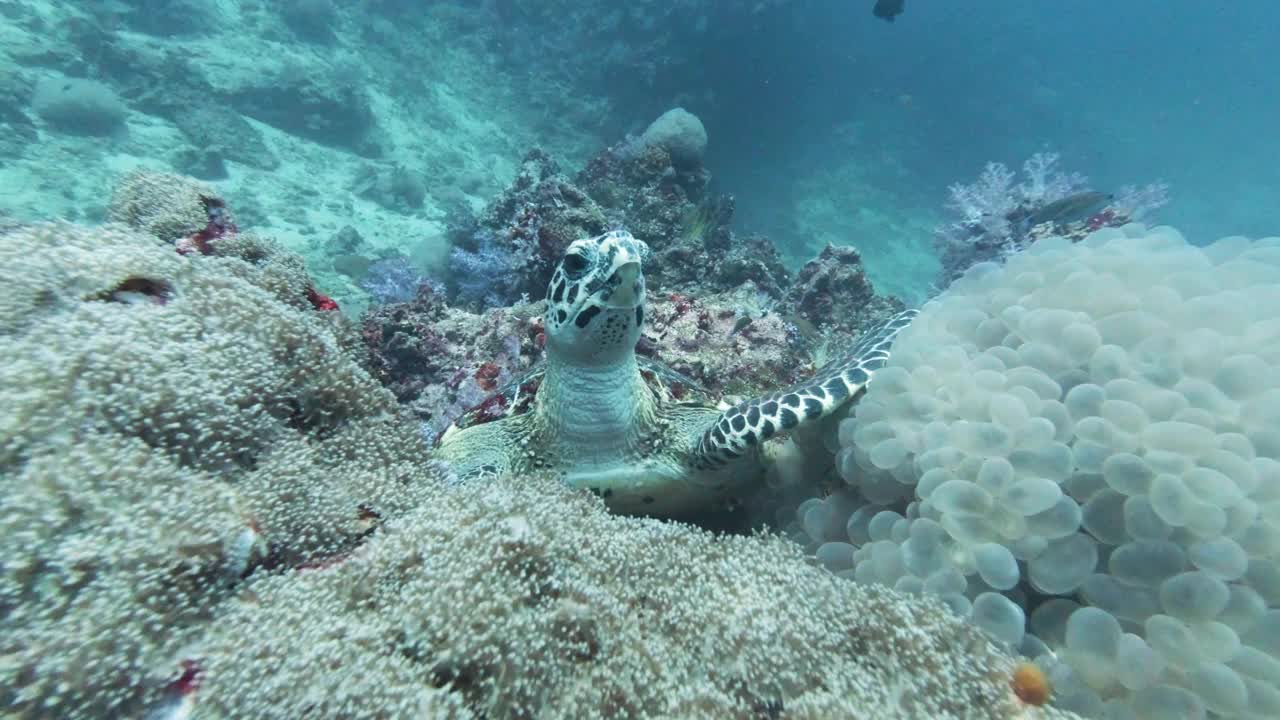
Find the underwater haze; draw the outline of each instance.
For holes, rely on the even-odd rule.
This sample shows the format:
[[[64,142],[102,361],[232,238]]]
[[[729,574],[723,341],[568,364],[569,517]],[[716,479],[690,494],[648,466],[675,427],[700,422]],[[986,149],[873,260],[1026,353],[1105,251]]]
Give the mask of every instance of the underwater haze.
[[[742,215],[792,246],[811,242],[822,232],[855,233],[873,263],[891,245],[912,245],[916,222],[938,210],[949,184],[976,174],[988,160],[1015,164],[1042,148],[1060,153],[1065,164],[1108,192],[1126,183],[1169,182],[1174,201],[1160,215],[1201,243],[1225,233],[1263,235],[1276,231],[1280,146],[1280,77],[1271,71],[1270,29],[1280,24],[1280,8],[1265,2],[1214,3],[1185,0],[1120,2],[911,2],[892,26],[870,20],[863,3],[823,2],[780,9],[728,49],[715,53],[706,65],[715,99],[702,111],[716,141],[709,147],[721,180],[742,197]],[[808,226],[801,208],[823,208],[828,229]],[[825,204],[813,196],[829,190]]]
[[[1280,4],[1259,0],[985,0],[0,0],[0,557],[0,714],[7,718],[551,718],[866,718],[938,720],[1274,720],[1280,717],[1280,318]]]

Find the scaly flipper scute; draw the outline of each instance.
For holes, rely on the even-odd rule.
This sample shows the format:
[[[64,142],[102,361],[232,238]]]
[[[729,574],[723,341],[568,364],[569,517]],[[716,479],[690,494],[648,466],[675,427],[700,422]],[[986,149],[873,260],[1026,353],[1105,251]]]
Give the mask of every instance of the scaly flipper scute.
[[[790,431],[802,424],[815,421],[843,406],[864,390],[873,375],[887,361],[890,347],[897,334],[908,326],[919,311],[908,309],[876,328],[863,334],[848,354],[826,366],[814,376],[785,389],[739,403],[723,412],[701,437],[692,459],[696,468],[720,467],[746,454],[747,450],[780,433]]]

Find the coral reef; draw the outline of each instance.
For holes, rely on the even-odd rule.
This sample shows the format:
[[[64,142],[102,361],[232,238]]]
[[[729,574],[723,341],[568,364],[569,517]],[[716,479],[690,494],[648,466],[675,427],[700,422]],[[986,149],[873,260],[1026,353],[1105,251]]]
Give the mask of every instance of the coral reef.
[[[751,395],[763,389],[793,382],[814,369],[806,344],[798,329],[776,311],[771,297],[748,282],[733,291],[700,297],[674,293],[652,297],[647,303],[646,322],[637,351],[641,355],[657,361],[690,378],[701,387],[712,392]]]
[[[309,308],[321,311],[337,311],[339,307],[336,302],[316,289],[306,271],[305,264],[300,256],[288,251],[275,241],[253,233],[229,233],[208,241],[204,254],[240,259],[253,267],[257,285],[273,293],[280,301],[301,309]]]
[[[89,228],[62,223],[20,226],[0,236],[0,262],[11,274],[0,295],[0,405],[0,477],[2,481],[0,604],[4,662],[0,699],[10,717],[141,717],[145,709],[165,702],[196,660],[192,645],[219,617],[218,605],[242,590],[243,578],[329,561],[356,548],[383,517],[389,520],[416,503],[415,496],[443,479],[420,460],[427,451],[389,393],[358,366],[337,316],[281,301],[274,273],[232,253],[182,256],[167,242],[116,226]]]
[[[478,313],[447,305],[443,296],[431,286],[423,287],[412,301],[377,307],[364,315],[362,333],[367,355],[366,363],[371,370],[419,420],[423,436],[431,443],[453,422],[534,365],[541,356],[541,303],[491,309]]]
[[[294,717],[322,712],[326,717],[373,718],[410,714],[463,718],[848,716],[958,718],[1069,718],[1018,699],[1014,661],[938,603],[836,581],[780,537],[717,537],[686,525],[611,516],[596,497],[564,488],[555,478],[511,478],[457,487],[430,463],[414,425],[343,347],[339,316],[282,303],[244,234],[212,240],[213,254],[177,254],[172,244],[136,230],[53,224],[20,226],[0,236],[0,262],[15,272],[0,294],[0,336],[6,338],[0,372],[0,465],[5,511],[0,514],[0,648],[6,657],[0,696],[10,717]]]
[[[730,229],[734,208],[733,197],[709,195],[710,173],[698,162],[676,164],[667,145],[705,145],[705,133],[696,117],[682,110],[662,116],[676,118],[674,128],[655,130],[652,139],[630,137],[595,155],[576,176],[577,184],[604,209],[611,225],[625,227],[652,248],[655,260],[645,273],[652,287],[667,292],[701,293],[727,291],[749,280],[777,298],[788,277],[774,246],[765,237],[737,237]],[[675,134],[696,123],[693,140],[681,139]],[[668,121],[656,121],[650,129],[668,127]]]
[[[487,229],[478,229],[471,235],[472,249],[461,246],[452,247],[448,258],[449,278],[453,301],[458,304],[475,308],[488,308],[506,305],[529,297],[528,291],[517,292],[517,288],[525,285],[513,286],[510,281],[511,276],[531,271],[538,272],[529,265],[541,266],[542,262],[537,254],[525,254],[519,248],[501,247],[493,232]]]
[[[594,156],[577,175],[577,183],[602,206],[614,225],[623,226],[650,246],[656,260],[646,272],[653,287],[670,292],[700,293],[726,291],[749,281],[778,298],[788,275],[772,242],[761,236],[738,236],[730,229],[735,207],[732,196],[716,196],[709,193],[710,174],[699,160],[707,138],[697,117],[678,108],[661,116],[642,137],[629,137]],[[671,148],[684,155],[684,161],[675,161]]]
[[[803,266],[786,292],[784,302],[795,315],[820,330],[842,330],[847,332],[875,325],[906,308],[899,299],[877,295],[866,274],[858,251],[854,247],[828,245],[818,255]]]
[[[807,372],[893,301],[872,295],[860,260],[914,281],[933,272],[907,238],[929,213],[869,184],[914,188],[970,126],[995,139],[1078,110],[1112,174],[1125,162],[1171,162],[1134,118],[1107,103],[1165,118],[1163,141],[1178,144],[1177,120],[1225,119],[1174,155],[1188,189],[1180,221],[1260,229],[1272,221],[1265,133],[1251,132],[1249,106],[1224,93],[1139,109],[1131,100],[1169,98],[1119,75],[1106,82],[990,84],[940,98],[915,81],[947,64],[871,60],[904,44],[812,42],[815,16],[788,2],[503,0],[499,2],[114,0],[106,3],[3,3],[0,57],[0,252],[7,274],[0,296],[0,544],[0,702],[13,717],[146,717],[157,703],[228,716],[339,714],[543,715],[894,716],[844,674],[876,683],[891,677],[854,622],[933,626],[933,615],[879,613],[880,590],[821,585],[818,575],[765,570],[758,581],[723,569],[759,557],[750,541],[714,541],[674,528],[614,524],[591,506],[540,480],[447,493],[419,457],[441,427],[537,366],[538,304],[554,254],[569,240],[622,225],[654,246],[644,353],[721,395],[748,394]],[[888,383],[870,396],[889,420],[860,440],[853,425],[794,452],[821,466],[843,447],[860,480],[802,508],[815,558],[844,575],[889,579],[908,555],[949,533],[986,532],[966,514],[935,511],[920,469],[884,468],[920,415],[942,406],[925,427],[966,448],[953,474],[989,492],[1006,470],[970,426],[1023,421],[1009,394],[1028,406],[1026,423],[1100,467],[1056,482],[1081,510],[1075,546],[1098,565],[1077,589],[1051,594],[1053,555],[1032,566],[1015,518],[980,548],[944,543],[962,565],[923,584],[980,626],[1032,655],[1051,647],[1059,661],[1013,670],[1013,696],[1039,705],[1047,672],[1065,704],[1117,718],[1240,714],[1275,715],[1276,641],[1274,426],[1274,327],[1255,313],[1276,303],[1195,273],[1133,274],[1180,297],[1122,293],[1132,315],[1078,323],[1146,338],[1059,371],[1040,367],[1088,333],[1023,342],[1018,306],[1091,315],[1097,285],[1086,275],[991,275],[951,294],[980,307],[942,311],[920,332],[965,351],[922,351],[908,390]],[[1048,241],[1047,254],[1100,228],[1120,226],[1163,202],[1162,186],[1128,189],[1097,205],[1085,182],[1037,155],[1020,178],[1001,166],[954,192],[956,222],[944,229],[945,285],[971,265]],[[682,109],[645,122],[678,103],[701,114],[716,134],[717,172],[802,223],[769,231],[808,252],[839,242],[797,273],[787,273],[770,241],[731,230],[736,203],[709,184],[706,126]],[[368,298],[385,303],[355,336],[291,251],[242,228],[267,226],[355,314]],[[220,189],[172,176],[135,177],[106,209],[102,189],[119,170],[165,162]],[[701,590],[700,577],[723,580],[694,608],[642,593],[659,576]],[[555,672],[595,639],[598,666],[566,680],[524,673],[545,649]],[[448,252],[443,219],[480,211],[454,235],[450,277],[424,288],[420,274]],[[895,697],[933,697],[938,664],[930,654]],[[511,541],[490,514],[579,542]],[[716,634],[689,665],[668,664],[697,624]],[[793,617],[813,601],[841,609],[823,635]],[[1273,265],[1273,253],[1246,250],[1220,263],[1240,272]],[[1189,403],[1161,421],[1144,397],[1156,387]],[[31,217],[104,218],[124,228],[30,225]],[[715,558],[655,570],[667,544]],[[534,142],[572,171],[514,162]],[[776,689],[795,657],[814,687]],[[1131,455],[1158,472],[1145,487],[1109,483],[1144,472]],[[1004,103],[1011,86],[1038,108],[1029,116]],[[585,610],[532,584],[579,590]],[[662,672],[622,674],[645,651]],[[625,624],[664,611],[659,633]],[[853,77],[859,82],[825,99],[827,79]],[[481,643],[513,656],[511,666],[489,661]],[[630,130],[637,134],[592,158],[593,148]],[[1212,334],[1180,329],[1203,311]],[[539,684],[566,704],[543,712]],[[520,174],[489,214],[483,200]],[[701,690],[677,684],[676,672],[706,680]],[[1207,250],[1215,263],[1234,252],[1229,242]],[[1037,77],[1079,77],[1046,63]],[[955,504],[983,496],[951,485]],[[857,139],[834,146],[811,129]],[[1159,423],[1212,427],[1214,448],[1193,428]],[[253,637],[290,627],[298,637]],[[1166,665],[1154,680],[1134,670]],[[367,375],[396,391],[399,407]],[[807,464],[801,480],[827,480]]]
[[[651,245],[671,242],[681,235],[690,235],[696,241],[726,225],[732,212],[732,201],[725,198],[723,206],[715,202],[703,204],[710,176],[703,167],[680,171],[672,165],[670,153],[660,145],[649,145],[635,137],[629,137],[593,155],[576,176],[576,182],[607,210],[612,224],[625,224],[634,235]]]
[[[301,257],[286,250],[275,241],[250,233],[240,233],[228,204],[208,185],[184,176],[140,170],[128,175],[117,185],[107,211],[108,220],[122,224],[172,244],[182,254],[211,255],[237,258],[254,266],[258,285],[273,292],[282,301],[297,307],[310,307],[326,311],[339,310],[337,303],[314,288]]]
[[[221,717],[294,718],[317,710],[334,717],[566,718],[611,717],[749,718],[770,717],[987,718],[1067,717],[1059,712],[1026,705],[1012,692],[1013,662],[995,652],[977,629],[953,619],[939,603],[833,580],[825,571],[807,565],[797,548],[777,538],[717,536],[684,525],[608,515],[600,501],[546,478],[517,478],[437,492],[412,515],[386,523],[355,555],[332,567],[254,581],[198,646],[209,676],[196,694],[197,707]]]
[[[527,300],[543,296],[550,270],[567,244],[609,223],[633,228],[648,236],[654,253],[644,270],[651,296],[639,353],[682,374],[699,387],[717,393],[751,394],[796,380],[866,328],[902,310],[900,301],[875,295],[854,249],[830,247],[804,268],[793,284],[768,238],[736,235],[728,228],[734,207],[730,197],[694,203],[703,192],[709,175],[701,168],[674,169],[664,146],[642,144],[638,151],[612,147],[599,154],[578,174],[578,185],[569,182],[543,152],[530,152],[516,181],[489,204],[480,219],[455,227],[445,297],[434,291],[420,293],[414,301],[378,310],[364,318],[364,336],[376,374],[416,412],[428,437],[436,437],[449,423],[490,398],[494,389],[518,378],[540,358],[539,333]],[[344,259],[343,272],[363,277],[369,262],[358,257]],[[501,381],[478,383],[483,372]]]
[[[794,381],[813,371],[868,326],[880,323],[903,308],[898,300],[873,295],[853,250],[833,248],[806,268],[786,299],[781,301],[748,279],[725,291],[697,295],[683,292],[651,293],[647,301],[646,323],[636,352],[677,372],[700,388],[716,394],[750,395]],[[463,305],[451,305],[436,286],[420,286],[414,299],[374,309],[363,317],[363,336],[372,370],[420,418],[426,437],[434,439],[450,423],[481,404],[539,362],[542,350],[541,302],[502,306],[494,296],[492,306],[478,313]],[[482,291],[501,280],[491,272],[497,265],[490,262],[477,268],[480,278],[455,278],[462,300],[469,282]],[[801,312],[828,309],[834,314],[811,323]],[[537,391],[535,379],[525,391]],[[661,265],[644,271],[660,273]]]
[[[1280,639],[1280,327],[1270,312],[1280,300],[1280,239],[1225,238],[1203,249],[1190,246],[1175,230],[1132,225],[1095,232],[1074,245],[1069,238],[1045,238],[1001,265],[978,265],[927,306],[895,344],[893,355],[832,441],[844,489],[799,506],[799,532],[825,565],[851,578],[941,596],[954,610],[1039,662],[1054,684],[1056,703],[1091,717],[1270,718],[1280,713]]]
[[[1057,153],[1040,152],[1024,161],[1022,172],[1023,182],[1015,184],[1016,174],[1002,163],[990,162],[973,184],[955,183],[949,189],[950,199],[948,207],[958,218],[937,229],[935,243],[942,266],[937,286],[943,288],[974,264],[1004,258],[1025,248],[1042,238],[1056,236],[1079,240],[1102,227],[1119,227],[1130,222],[1149,220],[1151,213],[1167,202],[1167,185],[1156,183],[1142,187],[1126,186],[1113,196],[1093,191],[1086,177],[1078,173],[1065,173],[1059,169]]]
[[[729,228],[733,210],[732,197],[707,198],[708,172],[698,163],[675,167],[667,144],[699,145],[675,132],[688,132],[689,122],[701,126],[691,114],[682,113],[672,130],[655,131],[656,140],[631,139],[596,154],[570,182],[546,153],[535,150],[526,156],[515,181],[486,207],[478,219],[458,222],[451,234],[453,249],[449,264],[450,301],[475,308],[508,304],[522,297],[541,297],[555,261],[571,241],[603,232],[607,227],[624,227],[651,246],[656,261],[645,271],[651,286],[665,292],[705,293],[727,291],[749,281],[778,298],[788,277],[773,245],[763,237],[736,237]]]
[[[429,281],[412,263],[406,256],[398,254],[368,262],[360,273],[360,286],[379,304],[399,303],[411,301]]]
[[[107,210],[107,220],[121,223],[176,245],[184,252],[208,253],[208,241],[237,231],[234,217],[217,191],[207,184],[177,174],[140,170],[129,174],[117,184]]]
[[[522,297],[541,297],[554,264],[567,245],[579,238],[598,234],[606,229],[605,217],[595,202],[560,173],[557,164],[544,152],[535,149],[525,156],[514,181],[485,208],[478,218],[461,224],[452,231],[451,291],[473,307],[507,304]],[[467,286],[478,278],[483,278],[480,284]]]
[[[660,147],[666,150],[670,157],[673,166],[685,169],[696,169],[702,167],[708,139],[706,131],[700,119],[695,115],[682,108],[677,107],[665,112],[651,123],[640,137],[640,142],[645,148]]]

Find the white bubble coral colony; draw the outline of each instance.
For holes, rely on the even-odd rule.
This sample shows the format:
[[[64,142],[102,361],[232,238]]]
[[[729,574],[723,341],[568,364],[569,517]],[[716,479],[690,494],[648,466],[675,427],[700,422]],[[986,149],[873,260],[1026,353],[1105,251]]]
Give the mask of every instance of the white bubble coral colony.
[[[1280,315],[1280,239],[1225,238],[1205,247],[1192,247],[1173,228],[1132,225],[1095,233],[1076,246],[1060,239],[1045,240],[1001,265],[978,265],[927,306],[900,338],[852,419],[840,424],[837,465],[848,487],[833,496],[801,505],[798,520],[828,566],[860,581],[940,594],[950,607],[1045,666],[1055,686],[1055,702],[1092,717],[1280,718]]]

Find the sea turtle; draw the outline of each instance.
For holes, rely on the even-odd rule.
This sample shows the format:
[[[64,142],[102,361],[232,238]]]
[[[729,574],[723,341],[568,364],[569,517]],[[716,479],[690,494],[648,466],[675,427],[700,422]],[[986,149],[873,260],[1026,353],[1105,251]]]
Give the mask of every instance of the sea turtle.
[[[546,360],[537,389],[525,412],[466,427],[452,427],[443,434],[433,456],[448,463],[461,481],[510,472],[552,472],[568,485],[587,488],[604,498],[611,510],[624,513],[673,516],[714,508],[762,480],[773,451],[762,441],[828,415],[860,395],[874,371],[884,365],[893,337],[909,324],[916,311],[907,311],[861,337],[851,352],[800,384],[728,406],[697,394],[678,398],[668,391],[663,376],[641,367],[635,352],[645,314],[643,265],[650,253],[646,244],[622,230],[570,243],[549,282],[545,316]]]

